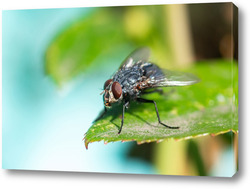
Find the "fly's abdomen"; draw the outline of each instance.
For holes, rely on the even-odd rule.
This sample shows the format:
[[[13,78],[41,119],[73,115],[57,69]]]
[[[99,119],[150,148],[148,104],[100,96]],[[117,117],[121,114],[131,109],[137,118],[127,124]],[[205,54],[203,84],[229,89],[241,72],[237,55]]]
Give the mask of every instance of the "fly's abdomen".
[[[150,63],[145,63],[142,68],[143,70],[143,75],[147,78],[156,78],[161,77],[163,76],[164,78],[164,73],[162,71],[157,65]]]

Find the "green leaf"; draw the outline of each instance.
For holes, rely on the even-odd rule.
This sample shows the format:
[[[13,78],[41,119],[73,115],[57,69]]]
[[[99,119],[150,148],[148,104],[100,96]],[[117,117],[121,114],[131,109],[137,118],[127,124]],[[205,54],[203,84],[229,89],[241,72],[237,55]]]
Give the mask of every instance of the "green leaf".
[[[86,149],[89,143],[103,140],[105,143],[119,141],[137,141],[138,144],[146,142],[159,141],[172,138],[179,140],[202,136],[210,134],[215,135],[225,133],[230,131],[237,132],[238,130],[238,70],[237,63],[229,61],[217,60],[208,62],[199,62],[191,69],[186,71],[196,74],[201,79],[200,83],[190,86],[171,88],[164,88],[164,94],[155,94],[145,95],[144,98],[156,100],[161,120],[164,123],[171,126],[179,126],[179,129],[168,129],[158,123],[155,109],[153,104],[142,104],[132,103],[125,115],[123,129],[120,135],[117,134],[120,127],[122,109],[121,105],[117,105],[108,111],[103,118],[93,123],[93,124],[86,133],[84,137]]]
[[[117,11],[111,11],[112,8],[106,8],[104,9],[97,9],[91,12],[88,16],[77,21],[71,24],[71,26],[64,30],[59,34],[55,38],[49,46],[46,52],[45,61],[46,59],[45,68],[46,74],[50,75],[59,86],[70,80],[90,67],[96,59],[104,54],[106,58],[114,53],[116,54],[116,51],[111,51],[111,50],[115,44],[117,50],[117,45],[125,41],[125,34],[124,34],[122,22],[119,21],[123,15]]]

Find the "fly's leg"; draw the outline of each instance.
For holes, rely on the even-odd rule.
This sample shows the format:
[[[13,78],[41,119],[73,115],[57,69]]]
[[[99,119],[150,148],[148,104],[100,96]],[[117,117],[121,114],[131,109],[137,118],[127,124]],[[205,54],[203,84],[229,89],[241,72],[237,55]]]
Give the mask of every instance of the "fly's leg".
[[[146,103],[153,103],[155,107],[156,112],[158,120],[159,123],[164,126],[171,129],[179,129],[179,127],[175,127],[169,126],[161,122],[157,106],[155,101],[151,100],[149,100],[141,98],[139,98],[135,99],[139,102]]]
[[[119,128],[118,134],[120,134],[122,130],[123,122],[124,124],[124,119],[125,109],[128,108],[129,102],[129,101],[123,103],[122,117],[120,129]]]

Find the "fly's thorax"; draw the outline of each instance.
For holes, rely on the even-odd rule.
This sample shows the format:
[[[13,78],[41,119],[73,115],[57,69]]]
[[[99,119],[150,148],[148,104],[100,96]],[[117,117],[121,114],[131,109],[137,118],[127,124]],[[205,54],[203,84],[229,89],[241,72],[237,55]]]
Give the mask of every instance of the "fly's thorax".
[[[143,71],[140,67],[139,65],[136,65],[119,71],[114,75],[113,79],[121,84],[122,88],[122,90],[123,94],[127,94],[131,97],[137,96],[138,91],[136,90],[135,90],[137,85],[142,81]]]

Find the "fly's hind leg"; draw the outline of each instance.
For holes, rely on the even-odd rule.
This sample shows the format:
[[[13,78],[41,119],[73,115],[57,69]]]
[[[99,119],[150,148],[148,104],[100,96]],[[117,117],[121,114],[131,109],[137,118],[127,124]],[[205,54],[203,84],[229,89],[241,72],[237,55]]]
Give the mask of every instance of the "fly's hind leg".
[[[179,127],[175,127],[169,126],[161,122],[157,106],[155,101],[151,100],[149,100],[141,98],[139,98],[135,99],[139,102],[146,103],[153,103],[155,107],[156,112],[158,120],[159,123],[164,126],[171,129],[179,129]]]

